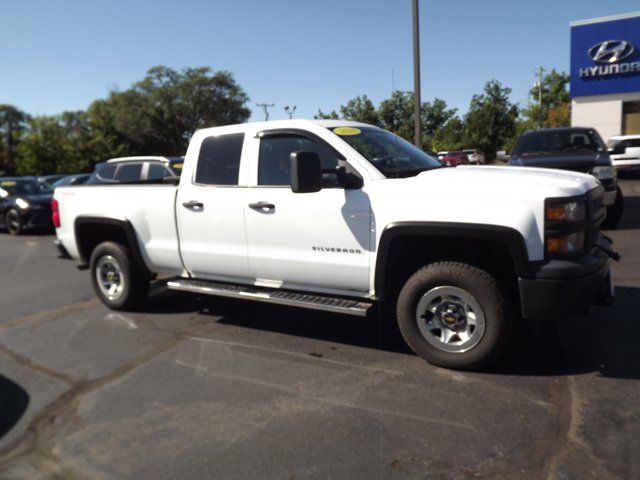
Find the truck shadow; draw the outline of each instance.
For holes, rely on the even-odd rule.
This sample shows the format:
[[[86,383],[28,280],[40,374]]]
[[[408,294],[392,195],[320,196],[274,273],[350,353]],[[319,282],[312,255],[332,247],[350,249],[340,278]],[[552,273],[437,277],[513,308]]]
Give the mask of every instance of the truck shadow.
[[[618,287],[616,291],[616,301],[612,307],[594,307],[589,318],[574,317],[565,319],[557,324],[544,324],[536,322],[522,322],[509,349],[495,363],[483,370],[484,374],[530,376],[556,376],[597,372],[604,377],[632,379],[640,379],[640,324],[637,313],[640,306],[640,288]],[[414,355],[402,339],[396,327],[388,323],[377,311],[364,318],[233,300],[201,297],[196,298],[182,300],[200,314],[215,316],[217,322],[229,325],[374,349],[406,355]]]
[[[624,201],[624,215],[614,230],[625,230],[640,229],[640,197],[636,196],[625,196]]]
[[[0,375],[0,438],[3,438],[18,422],[21,419],[27,408],[30,400],[28,393],[21,387],[10,379]]]

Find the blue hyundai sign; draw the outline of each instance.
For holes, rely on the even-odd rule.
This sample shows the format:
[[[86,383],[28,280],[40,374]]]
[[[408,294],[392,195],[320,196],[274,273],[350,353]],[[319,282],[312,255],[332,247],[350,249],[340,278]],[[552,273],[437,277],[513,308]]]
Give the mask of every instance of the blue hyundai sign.
[[[598,20],[571,22],[571,48],[570,91],[571,97],[633,92],[640,92],[640,13]]]

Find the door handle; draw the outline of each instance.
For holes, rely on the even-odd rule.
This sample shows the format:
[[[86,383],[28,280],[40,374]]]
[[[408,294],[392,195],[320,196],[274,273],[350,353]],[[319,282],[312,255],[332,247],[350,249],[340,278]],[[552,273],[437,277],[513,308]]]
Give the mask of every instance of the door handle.
[[[255,203],[251,203],[250,202],[249,207],[255,210],[263,212],[270,212],[275,210],[275,205],[271,203],[263,201],[260,202]]]
[[[182,204],[185,208],[194,209],[203,209],[204,206],[203,203],[196,200],[191,200],[189,201],[183,202]]]

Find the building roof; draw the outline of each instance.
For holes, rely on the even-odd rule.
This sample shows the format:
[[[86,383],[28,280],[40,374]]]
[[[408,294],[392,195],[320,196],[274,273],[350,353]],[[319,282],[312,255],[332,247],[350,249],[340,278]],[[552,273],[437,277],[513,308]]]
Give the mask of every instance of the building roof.
[[[572,27],[599,23],[613,21],[626,19],[640,17],[640,11],[636,12],[633,12],[608,16],[589,19],[581,20],[574,21],[570,22],[570,26]]]

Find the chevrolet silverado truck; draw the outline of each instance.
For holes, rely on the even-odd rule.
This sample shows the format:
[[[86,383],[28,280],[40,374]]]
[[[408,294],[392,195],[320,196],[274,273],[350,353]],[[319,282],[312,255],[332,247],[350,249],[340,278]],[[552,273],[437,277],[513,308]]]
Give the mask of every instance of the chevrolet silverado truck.
[[[153,275],[169,276],[168,289],[365,316],[380,321],[393,318],[409,346],[430,363],[450,368],[473,369],[492,362],[505,346],[516,322],[526,318],[554,321],[585,311],[593,302],[605,303],[612,298],[610,275],[611,243],[598,229],[606,215],[601,184],[592,175],[545,169],[480,166],[445,168],[435,159],[390,132],[366,124],[334,120],[287,120],[209,128],[196,131],[189,145],[180,178],[143,184],[95,185],[56,188],[52,209],[60,252],[87,265],[97,297],[111,309],[133,309],[145,298]]]

